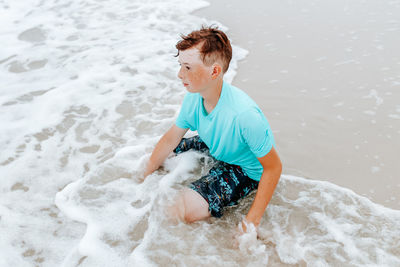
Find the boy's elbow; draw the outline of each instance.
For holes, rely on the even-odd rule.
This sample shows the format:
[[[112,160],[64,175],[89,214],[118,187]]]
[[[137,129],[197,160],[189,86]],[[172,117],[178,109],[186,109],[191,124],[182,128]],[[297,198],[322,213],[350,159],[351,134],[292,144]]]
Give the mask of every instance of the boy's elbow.
[[[280,178],[282,171],[283,167],[282,162],[280,158],[277,153],[276,153],[274,165],[274,171],[278,177],[278,179]]]
[[[271,173],[273,177],[275,177],[276,182],[277,181],[279,180],[282,173],[283,166],[281,161],[278,156],[275,162],[272,166],[270,166],[269,170]]]
[[[272,175],[277,181],[279,180],[282,172],[282,164],[280,161],[275,164],[274,165],[273,167],[269,169],[269,171]]]
[[[277,168],[277,172],[279,173],[279,177],[281,175],[283,167],[281,160],[279,158],[277,165],[276,170]]]

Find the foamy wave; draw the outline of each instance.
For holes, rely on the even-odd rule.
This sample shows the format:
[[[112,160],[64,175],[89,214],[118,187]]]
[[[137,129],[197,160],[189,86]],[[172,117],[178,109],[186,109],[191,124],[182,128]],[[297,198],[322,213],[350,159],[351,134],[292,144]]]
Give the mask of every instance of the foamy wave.
[[[239,248],[233,245],[236,226],[251,205],[251,197],[245,200],[236,208],[228,209],[223,219],[214,219],[189,225],[170,222],[165,213],[167,203],[186,183],[207,172],[209,159],[199,153],[186,153],[166,160],[166,169],[149,176],[142,184],[139,180],[123,178],[124,174],[129,175],[137,166],[133,167],[128,163],[135,160],[126,154],[120,158],[116,157],[99,166],[99,171],[88,175],[86,178],[69,185],[57,195],[57,206],[71,218],[87,224],[87,230],[77,249],[70,265],[82,261],[88,266],[109,266],[117,261],[120,266],[129,266],[135,263],[154,265],[176,264],[186,266],[200,261],[202,265],[256,266],[294,264],[316,266],[368,265],[393,266],[400,264],[399,254],[400,212],[373,203],[349,190],[326,182],[312,181],[302,178],[283,175],[259,228],[258,240],[254,232],[241,238]]]

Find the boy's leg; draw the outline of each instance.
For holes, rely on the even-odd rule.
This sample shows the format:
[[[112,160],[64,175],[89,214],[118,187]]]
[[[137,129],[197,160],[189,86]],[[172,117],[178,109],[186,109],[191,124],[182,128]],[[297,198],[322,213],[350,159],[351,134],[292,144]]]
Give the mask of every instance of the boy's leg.
[[[210,217],[211,215],[209,211],[209,207],[207,201],[198,193],[192,189],[186,188],[181,191],[178,195],[173,205],[169,209],[169,215],[174,218],[176,218],[187,223],[190,223],[201,220],[204,220]]]
[[[181,142],[178,145],[174,150],[175,153],[178,154],[185,152],[192,149],[198,151],[205,153],[206,153],[210,150],[209,149],[207,146],[201,139],[197,134],[196,136],[195,136],[188,138],[182,138]]]
[[[187,222],[192,222],[205,219],[211,215],[215,217],[221,217],[223,213],[223,207],[234,205],[241,199],[258,187],[258,182],[253,180],[244,174],[242,170],[239,166],[231,165],[223,162],[219,162],[210,170],[209,174],[192,183],[191,188],[183,190],[179,195],[171,212],[173,216],[181,219]]]
[[[209,171],[209,174],[192,183],[191,188],[202,196],[206,200],[209,205],[209,210],[212,216],[217,217],[222,217],[224,207],[238,204],[238,201],[246,196],[258,187],[258,182],[248,177],[239,166],[229,164],[224,162],[218,161],[216,165]]]
[[[189,188],[186,188],[180,192],[174,201],[172,206],[168,207],[168,215],[173,218],[179,219],[183,221],[191,223],[192,222],[205,219],[211,216],[210,214],[207,201],[197,192]],[[202,141],[198,135],[188,138],[183,138],[173,152],[179,154],[187,151],[192,149],[200,152],[207,153],[210,151],[206,144]]]

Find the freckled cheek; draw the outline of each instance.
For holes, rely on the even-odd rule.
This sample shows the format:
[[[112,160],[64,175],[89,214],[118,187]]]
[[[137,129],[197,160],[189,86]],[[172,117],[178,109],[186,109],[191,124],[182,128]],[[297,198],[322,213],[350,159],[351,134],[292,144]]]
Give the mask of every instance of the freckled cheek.
[[[199,81],[198,75],[190,73],[189,75],[188,73],[188,78],[190,82],[194,85],[198,84],[198,79]]]
[[[204,70],[202,70],[195,73],[192,73],[188,74],[188,77],[192,84],[194,85],[198,85],[204,83],[206,79],[206,74]]]

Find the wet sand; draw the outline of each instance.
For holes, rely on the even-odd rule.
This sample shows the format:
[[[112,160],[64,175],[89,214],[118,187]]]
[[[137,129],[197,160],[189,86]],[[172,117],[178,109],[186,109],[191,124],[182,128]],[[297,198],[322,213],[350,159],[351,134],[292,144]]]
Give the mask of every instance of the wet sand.
[[[386,207],[400,209],[400,69],[400,54],[396,48],[400,46],[400,0],[384,3],[377,1],[271,1],[265,2],[257,1],[257,5],[248,5],[245,1],[231,0],[212,0],[210,6],[196,11],[194,15],[217,21],[229,28],[228,34],[234,44],[248,50],[249,54],[239,65],[233,84],[243,89],[256,100],[267,116],[274,131],[279,153],[284,163],[284,173],[320,180],[325,180],[350,189]]]

